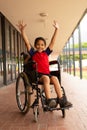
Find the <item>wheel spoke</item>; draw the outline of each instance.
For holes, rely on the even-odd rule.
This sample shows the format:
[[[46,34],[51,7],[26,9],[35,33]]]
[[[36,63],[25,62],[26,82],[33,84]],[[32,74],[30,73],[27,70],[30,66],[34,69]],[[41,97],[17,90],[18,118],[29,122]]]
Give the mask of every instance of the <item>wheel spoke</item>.
[[[32,96],[28,94],[30,93],[27,91],[29,91],[27,87],[29,86],[26,85],[26,81],[28,81],[27,76],[23,71],[22,73],[20,73],[17,79],[16,84],[16,97],[18,108],[22,111],[20,112],[27,113],[28,112],[30,105],[29,100],[30,102],[30,96]]]

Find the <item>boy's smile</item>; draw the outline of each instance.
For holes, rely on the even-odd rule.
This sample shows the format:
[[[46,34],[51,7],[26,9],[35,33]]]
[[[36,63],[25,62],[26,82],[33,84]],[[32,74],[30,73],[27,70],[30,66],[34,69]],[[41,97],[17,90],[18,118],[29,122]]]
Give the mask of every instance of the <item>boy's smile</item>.
[[[42,52],[45,48],[45,45],[43,41],[41,40],[39,40],[36,45],[35,48],[36,48],[38,52]]]

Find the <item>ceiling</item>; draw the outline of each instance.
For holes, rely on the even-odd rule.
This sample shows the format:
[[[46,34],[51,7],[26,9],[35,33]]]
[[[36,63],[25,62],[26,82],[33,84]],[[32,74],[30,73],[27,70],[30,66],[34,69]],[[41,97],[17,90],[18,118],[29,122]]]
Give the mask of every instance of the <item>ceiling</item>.
[[[26,30],[26,32],[31,43],[33,46],[33,43],[36,37],[41,36],[47,39],[47,44],[48,45],[50,41],[54,30],[53,23],[54,20],[58,21],[60,29],[59,30],[58,36],[55,43],[54,50],[57,54],[57,55],[60,53],[66,42],[69,37],[79,21],[87,7],[87,0],[0,0],[0,10],[8,19],[14,26],[18,29],[16,25],[17,24],[19,20],[23,20],[27,25]],[[41,13],[45,13],[48,15],[44,17],[41,17],[39,14]]]

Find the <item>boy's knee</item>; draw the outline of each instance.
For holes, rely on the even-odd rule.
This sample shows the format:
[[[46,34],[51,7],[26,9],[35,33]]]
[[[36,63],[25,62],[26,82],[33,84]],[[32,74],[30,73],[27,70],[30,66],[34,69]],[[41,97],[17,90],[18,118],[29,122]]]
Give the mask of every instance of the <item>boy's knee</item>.
[[[59,79],[55,76],[51,76],[53,77],[50,79],[54,80],[58,80]]]
[[[42,76],[44,82],[50,82],[50,78],[48,76],[44,75],[43,74],[43,78]]]

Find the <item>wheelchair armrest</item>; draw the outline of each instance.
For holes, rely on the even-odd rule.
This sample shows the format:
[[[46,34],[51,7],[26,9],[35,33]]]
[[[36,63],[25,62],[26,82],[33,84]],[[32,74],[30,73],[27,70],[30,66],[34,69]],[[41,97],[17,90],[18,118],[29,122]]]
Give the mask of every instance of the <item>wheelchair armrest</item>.
[[[50,65],[55,64],[59,63],[58,62],[57,60],[54,60],[49,62]]]
[[[50,71],[51,75],[57,76],[58,80],[59,78],[60,85],[61,83],[61,76],[60,65],[58,60],[54,60],[49,62],[50,67]]]
[[[54,61],[50,61],[49,64],[51,69],[51,65],[52,66],[58,65],[56,67],[57,71],[60,71],[60,65],[58,60],[52,60]]]

